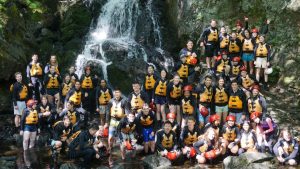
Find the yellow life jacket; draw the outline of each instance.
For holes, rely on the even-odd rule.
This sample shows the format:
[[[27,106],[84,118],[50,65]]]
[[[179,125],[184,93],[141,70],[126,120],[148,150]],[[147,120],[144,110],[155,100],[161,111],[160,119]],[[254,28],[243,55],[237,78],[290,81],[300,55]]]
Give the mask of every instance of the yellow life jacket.
[[[74,91],[73,95],[68,99],[71,101],[73,101],[76,106],[80,105],[81,103],[81,91],[76,92],[78,91]]]
[[[192,100],[185,101],[183,98],[182,101],[182,105],[181,103],[183,114],[190,115],[192,115],[194,111],[194,108],[190,102]]]
[[[228,96],[226,92],[225,93],[225,88],[219,89],[220,88],[216,88],[215,101],[215,103],[221,104],[219,103],[227,103],[228,101]]]
[[[209,90],[206,86],[205,88],[205,91],[202,93],[200,93],[200,103],[211,103],[213,95],[212,87],[211,86]]]
[[[285,153],[290,154],[294,151],[294,147],[295,145],[293,141],[289,144],[288,142],[284,141],[283,142],[283,149]]]
[[[70,144],[70,142],[71,142],[78,137],[81,132],[80,130],[76,132],[71,135],[68,140]]]
[[[72,112],[68,111],[66,115],[68,116],[73,126],[77,121],[76,112],[74,111]]]
[[[161,96],[166,96],[167,86],[167,81],[164,82],[160,81],[159,82],[159,83],[156,88],[155,90],[155,94]]]
[[[199,148],[200,152],[205,153],[206,152],[208,148],[208,144],[206,142],[200,147]]]
[[[232,74],[236,76],[238,76],[240,72],[240,66],[239,65],[237,66],[232,66]]]
[[[181,86],[180,84],[177,88],[176,85],[173,85],[173,89],[170,93],[170,97],[174,99],[176,99],[180,97],[181,97],[181,89],[182,91]]]
[[[244,38],[244,36],[242,34],[242,30],[240,33],[237,33],[237,37],[241,42]]]
[[[227,47],[229,43],[229,37],[227,36],[225,37],[224,35],[223,38],[221,42],[220,43],[220,48],[222,49]]]
[[[22,85],[22,89],[19,93],[20,100],[21,99],[26,99],[28,95],[28,89],[26,85]]]
[[[132,94],[131,105],[132,109],[142,109],[144,102],[141,97],[141,94],[138,94],[137,96],[134,94]]]
[[[174,144],[173,139],[173,134],[169,134],[171,135],[168,137],[165,135],[167,134],[163,134],[162,138],[163,136],[162,141],[162,146],[165,148],[172,148],[173,144]]]
[[[11,93],[13,92],[14,84],[11,84],[9,89]]]
[[[208,42],[216,42],[218,39],[218,34],[217,29],[214,30],[210,29],[210,34],[208,36],[208,40],[207,38]]]
[[[50,111],[50,107],[48,105],[45,109],[43,106],[40,106],[40,112],[42,113],[46,113],[44,112]]]
[[[227,64],[228,66],[229,60],[223,61],[225,60],[221,59],[221,63],[217,66],[217,72],[221,73],[221,71],[222,73],[225,68]]]
[[[155,80],[153,75],[148,76],[147,74],[146,76],[145,85],[145,89],[148,90],[149,90],[153,89],[155,84],[156,80]]]
[[[177,70],[178,76],[179,74],[180,78],[187,78],[188,76],[189,71],[188,70],[188,65],[186,64],[181,64],[181,68],[180,66],[179,70]]]
[[[260,43],[259,42],[256,52],[256,56],[263,57],[267,57],[268,53],[268,48],[267,50],[266,44],[263,44],[263,45]]]
[[[254,148],[255,144],[254,140],[253,139],[253,135],[252,133],[244,134],[242,132],[241,137],[241,143],[240,141],[241,148],[245,148],[243,149],[248,148],[246,149],[250,148]]]
[[[259,41],[260,37],[258,34],[256,38],[255,37],[256,44],[260,43],[260,39]]]
[[[43,72],[42,68],[41,68],[40,64],[32,64],[30,71],[30,76],[41,76]]]
[[[136,124],[133,124],[131,127],[128,123],[126,126],[126,127],[121,129],[122,132],[126,134],[127,134],[134,131],[136,127]]]
[[[244,39],[243,46],[243,51],[247,52],[255,50],[254,49],[254,44],[253,44],[251,39]]]
[[[249,113],[256,112],[262,112],[262,108],[263,109],[261,104],[260,101],[259,97],[257,97],[254,101],[252,98],[248,99],[248,107]]]
[[[223,138],[229,142],[232,142],[236,139],[237,135],[237,134],[234,128],[229,129],[227,126],[226,131],[223,135]]]
[[[246,89],[248,89],[253,85],[254,81],[247,75],[246,77],[242,77],[242,86]]]
[[[229,43],[229,52],[232,53],[236,53],[240,52],[240,47],[238,46],[236,41],[232,42],[231,40]]]
[[[62,96],[66,96],[68,92],[69,92],[73,85],[72,82],[69,82],[69,84],[63,83],[62,94]]]
[[[143,116],[141,116],[140,121],[140,123],[144,126],[148,126],[152,124],[153,123],[153,119],[150,119],[152,118],[148,115],[145,119]]]
[[[61,121],[59,121],[55,122],[52,126],[53,130],[59,123],[64,122],[60,120]]]
[[[100,96],[98,100],[100,105],[107,105],[110,100],[112,97],[110,94],[108,88],[105,92],[101,90],[100,91],[101,95],[100,93]]]
[[[82,82],[81,87],[84,89],[92,89],[93,88],[93,84],[91,76],[87,77],[85,76],[83,81]]]
[[[49,74],[48,77],[49,75],[49,80],[46,87],[49,89],[50,88],[59,88],[59,84],[58,77],[54,76],[56,75]]]
[[[184,144],[187,145],[191,145],[197,141],[198,139],[198,133],[196,132],[194,132],[193,136],[189,131],[188,134],[186,138],[184,140]]]
[[[30,111],[25,120],[25,124],[30,125],[37,124],[38,122],[38,115],[37,110],[30,110]]]
[[[123,118],[125,115],[124,111],[121,106],[121,102],[115,103],[117,102],[112,102],[112,104],[110,112],[112,117],[119,119]]]
[[[229,108],[238,109],[242,109],[242,105],[243,107],[241,99],[240,100],[239,96],[230,96],[229,99],[229,105],[228,103]]]

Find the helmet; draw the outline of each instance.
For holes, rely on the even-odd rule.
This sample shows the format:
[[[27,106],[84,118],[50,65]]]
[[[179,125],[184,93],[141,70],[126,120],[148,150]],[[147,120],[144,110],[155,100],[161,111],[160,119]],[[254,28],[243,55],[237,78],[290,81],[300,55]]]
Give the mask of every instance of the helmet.
[[[240,57],[236,56],[237,57],[233,57],[233,62],[240,62]]]
[[[102,136],[103,137],[108,137],[109,129],[107,128],[109,127],[105,128],[104,129]]]
[[[194,57],[193,56],[190,60],[190,64],[192,65],[196,65],[197,63],[197,59]]]
[[[236,26],[241,26],[242,27],[243,26],[240,20],[239,19],[236,23]]]
[[[268,76],[270,74],[273,72],[273,68],[271,67],[270,67],[266,69],[265,72]]]
[[[250,119],[253,120],[256,118],[261,116],[261,112],[253,112],[252,114],[251,112]]]
[[[200,110],[201,115],[204,117],[208,116],[209,114],[209,112],[207,108],[203,106]]]
[[[168,113],[167,115],[167,119],[172,119],[170,118],[175,119],[176,116],[175,113]]]
[[[37,101],[36,101],[32,99],[31,99],[27,101],[26,105],[28,108],[32,108],[33,105],[37,104]]]
[[[125,146],[127,150],[133,150],[133,148],[130,142],[131,141],[125,141]]]
[[[190,85],[186,85],[183,89],[183,91],[192,91],[193,87]]]
[[[156,107],[154,103],[155,102],[150,102],[149,107],[152,109],[150,110],[156,111]]]
[[[236,117],[233,115],[229,115],[226,117],[226,121],[234,121],[235,122],[236,121]]]
[[[255,29],[252,29],[252,33],[258,33],[259,32],[257,28],[253,28]]]
[[[247,68],[245,66],[241,66],[240,69],[240,71],[247,71]]]
[[[218,61],[222,59],[222,55],[218,55],[216,59],[216,61]]]
[[[216,157],[216,151],[214,150],[210,150],[212,151],[205,152],[204,155],[205,158],[210,160],[211,159],[215,159]]]
[[[167,154],[167,158],[172,161],[176,159],[177,157],[177,156],[176,152],[168,152]]]
[[[189,157],[192,158],[196,156],[196,150],[192,147],[190,148]]]
[[[218,120],[220,120],[220,116],[216,114],[212,115],[209,117],[209,122],[212,123]]]
[[[227,55],[228,53],[228,52],[224,50],[225,51],[222,51],[221,55]]]
[[[253,85],[252,90],[257,89],[259,92],[260,88],[259,85]]]

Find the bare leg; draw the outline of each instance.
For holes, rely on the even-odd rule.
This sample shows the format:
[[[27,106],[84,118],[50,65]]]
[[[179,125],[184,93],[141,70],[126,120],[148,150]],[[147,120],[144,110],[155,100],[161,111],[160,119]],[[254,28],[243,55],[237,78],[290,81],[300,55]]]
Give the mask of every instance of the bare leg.
[[[19,115],[15,115],[14,122],[15,120],[15,126],[18,127],[20,126],[20,116]]]
[[[175,107],[177,119],[178,124],[181,124],[181,119],[180,106],[179,105],[175,105]]]
[[[36,138],[37,134],[37,132],[30,132],[30,143],[29,147],[30,149],[34,147],[35,145]]]
[[[28,146],[30,137],[30,132],[28,131],[24,131],[23,136],[23,149],[26,150],[28,149],[29,145]]]
[[[161,109],[162,119],[164,121],[166,121],[166,117],[165,108],[165,104],[163,105],[161,105]]]
[[[256,71],[256,79],[259,83],[260,77],[260,68],[257,68]]]
[[[250,61],[249,63],[250,69],[250,74],[253,75],[254,71],[254,61]]]
[[[156,117],[159,122],[161,119],[161,114],[160,116],[161,110],[161,105],[160,104],[156,104],[157,111],[156,112]]]

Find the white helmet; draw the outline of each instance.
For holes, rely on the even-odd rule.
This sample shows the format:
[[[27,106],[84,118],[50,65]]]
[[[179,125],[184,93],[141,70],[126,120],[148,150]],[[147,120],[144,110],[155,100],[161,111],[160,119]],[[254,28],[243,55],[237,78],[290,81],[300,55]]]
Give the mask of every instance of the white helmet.
[[[270,67],[265,70],[265,74],[269,75],[270,74],[273,72],[273,68],[271,67]]]

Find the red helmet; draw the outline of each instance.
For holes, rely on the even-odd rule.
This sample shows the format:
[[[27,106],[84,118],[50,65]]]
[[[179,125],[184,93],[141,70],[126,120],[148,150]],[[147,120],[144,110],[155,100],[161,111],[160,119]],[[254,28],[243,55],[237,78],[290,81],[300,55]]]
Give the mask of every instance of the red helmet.
[[[208,116],[209,114],[209,112],[207,108],[203,106],[200,110],[201,115],[204,117]]]
[[[109,133],[108,135],[109,131],[108,127],[106,128],[104,128],[103,132],[102,137],[108,137]]]
[[[233,58],[233,62],[240,62],[240,57],[237,56]]]
[[[215,159],[216,157],[216,151],[214,150],[209,151],[204,153],[205,158],[211,160],[211,159]]]
[[[253,28],[252,31],[252,33],[258,33],[259,32],[257,28]]]
[[[220,120],[220,116],[216,114],[212,115],[209,117],[209,122],[212,123],[218,120]]]
[[[175,160],[177,157],[177,156],[176,152],[168,152],[167,154],[167,158],[171,161]]]
[[[228,53],[228,52],[224,50],[225,51],[222,51],[221,55],[227,55]]]
[[[154,103],[155,102],[150,102],[149,106],[151,109],[151,110],[156,112],[156,107]]]
[[[250,119],[253,120],[256,118],[261,116],[261,112],[253,112],[252,114],[251,112]]]
[[[247,68],[245,66],[241,66],[240,69],[240,71],[247,71]]]
[[[239,26],[243,27],[243,26],[240,20],[239,19],[236,23],[236,26]]]
[[[236,121],[236,117],[233,115],[229,115],[226,117],[226,121],[234,121],[235,122]]]
[[[254,85],[252,88],[252,90],[257,89],[259,92],[260,88],[259,85]]]
[[[190,62],[191,65],[196,65],[197,63],[197,58],[193,57],[191,57]]]
[[[183,91],[192,91],[193,87],[190,85],[186,85],[183,89]]]
[[[127,150],[133,150],[132,143],[131,145],[130,141],[125,141],[125,146]]]
[[[176,116],[175,113],[168,113],[167,115],[167,119],[172,119],[170,118],[175,119]]]
[[[36,101],[32,99],[31,99],[27,101],[26,105],[28,108],[32,108],[33,105],[37,104],[37,101]]]
[[[196,150],[192,147],[190,148],[189,157],[192,158],[196,156]]]
[[[216,61],[218,61],[222,59],[222,55],[218,55],[220,56],[217,56]]]

